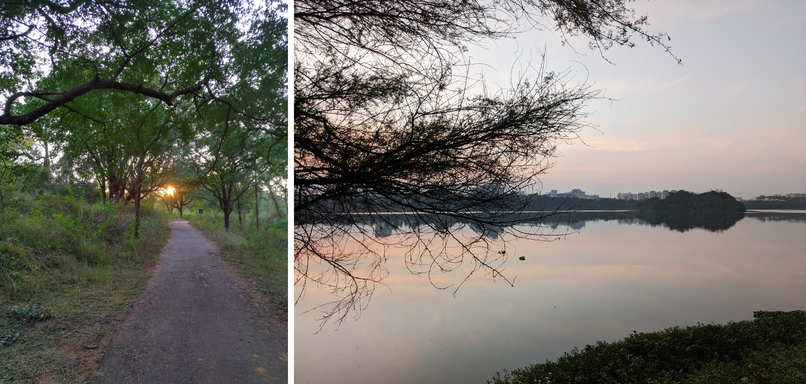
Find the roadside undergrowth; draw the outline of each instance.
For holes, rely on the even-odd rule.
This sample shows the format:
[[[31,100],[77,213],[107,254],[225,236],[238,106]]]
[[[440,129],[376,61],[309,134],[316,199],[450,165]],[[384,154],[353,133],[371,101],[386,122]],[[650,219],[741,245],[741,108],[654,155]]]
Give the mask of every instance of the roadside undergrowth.
[[[240,225],[236,222],[231,224],[229,232],[224,229],[222,214],[206,213],[202,215],[197,214],[185,215],[191,225],[202,230],[207,237],[218,245],[222,259],[236,263],[248,276],[254,279],[262,291],[269,295],[276,306],[275,310],[283,312],[283,318],[287,318],[288,306],[287,270],[288,272],[287,219],[276,219],[266,222],[261,222],[261,229],[256,229],[253,222]]]
[[[16,196],[13,204],[0,211],[0,383],[79,383],[92,378],[113,334],[145,287],[150,274],[149,270],[155,263],[170,234],[159,211],[145,208],[139,239],[133,238],[133,209],[102,202],[87,203],[82,196],[43,194],[32,198],[23,193]]]

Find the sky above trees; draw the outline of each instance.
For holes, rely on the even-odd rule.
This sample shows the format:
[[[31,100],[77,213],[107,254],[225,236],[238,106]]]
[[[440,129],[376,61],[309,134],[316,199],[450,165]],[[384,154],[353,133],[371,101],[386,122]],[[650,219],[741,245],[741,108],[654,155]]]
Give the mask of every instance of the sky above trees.
[[[616,101],[596,100],[587,108],[591,114],[588,120],[598,128],[581,131],[581,141],[560,148],[554,167],[541,177],[544,193],[554,188],[561,192],[579,188],[589,193],[604,196],[661,189],[685,189],[700,193],[717,188],[746,199],[763,194],[806,192],[806,71],[806,43],[806,3],[798,1],[688,1],[640,1],[633,3],[638,14],[649,15],[648,32],[668,32],[672,52],[683,61],[681,66],[661,48],[637,40],[635,48],[615,47],[604,52],[606,60],[595,51],[588,50],[586,40],[570,38],[571,46],[561,46],[556,31],[530,31],[513,41],[500,40],[480,47],[471,45],[468,54],[478,65],[470,70],[485,74],[487,87],[492,91],[498,86],[510,87],[510,79],[529,72],[528,64],[539,67],[542,51],[546,56],[548,69],[559,71],[567,69],[575,81],[587,81],[606,91],[604,95]]]

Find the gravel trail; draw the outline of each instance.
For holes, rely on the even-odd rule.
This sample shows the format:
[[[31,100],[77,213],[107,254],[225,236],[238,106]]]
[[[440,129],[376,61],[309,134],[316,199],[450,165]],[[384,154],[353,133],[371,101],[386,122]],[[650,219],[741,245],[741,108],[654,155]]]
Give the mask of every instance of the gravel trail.
[[[172,234],[145,292],[134,306],[116,335],[100,366],[102,377],[95,383],[106,384],[150,383],[287,383],[287,344],[280,330],[269,329],[264,322],[256,322],[247,309],[247,295],[243,294],[243,284],[234,278],[215,252],[215,248],[200,232],[185,221],[168,223]]]

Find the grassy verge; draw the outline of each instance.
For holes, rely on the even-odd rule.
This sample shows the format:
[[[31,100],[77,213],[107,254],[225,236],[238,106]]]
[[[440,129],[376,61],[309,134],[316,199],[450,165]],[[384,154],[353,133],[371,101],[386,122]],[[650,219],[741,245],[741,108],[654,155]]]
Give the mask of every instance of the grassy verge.
[[[170,234],[158,212],[146,210],[139,239],[135,239],[132,232],[133,216],[131,210],[100,203],[88,204],[79,197],[48,195],[31,198],[19,195],[14,206],[0,212],[0,335],[0,383],[79,383],[93,376],[114,331],[123,320],[131,306],[143,291],[150,275],[148,271],[157,259]]]
[[[288,308],[287,270],[288,272],[287,221],[278,219],[268,223],[262,223],[259,230],[255,228],[254,224],[241,226],[236,222],[231,224],[230,232],[224,231],[223,214],[206,213],[202,215],[196,214],[185,215],[193,226],[202,230],[208,238],[217,244],[223,259],[237,264],[245,273],[256,281],[261,290],[271,296],[273,303],[277,306],[276,310],[281,311],[286,319]]]
[[[701,324],[684,328],[675,327],[652,333],[636,333],[614,343],[598,342],[595,346],[589,345],[581,350],[575,349],[553,362],[549,361],[509,372],[497,373],[488,383],[500,384],[505,383],[708,383],[806,383],[806,310],[786,312],[754,311],[754,320],[727,323],[723,325]]]

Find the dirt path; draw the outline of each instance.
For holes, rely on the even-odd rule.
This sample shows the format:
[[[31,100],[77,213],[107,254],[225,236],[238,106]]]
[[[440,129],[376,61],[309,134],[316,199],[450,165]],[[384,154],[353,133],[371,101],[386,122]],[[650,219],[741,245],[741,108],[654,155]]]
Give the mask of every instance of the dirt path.
[[[143,383],[276,383],[287,382],[287,369],[285,336],[274,330],[256,324],[250,316],[243,301],[245,296],[239,292],[242,285],[233,277],[220,259],[211,243],[197,230],[184,221],[169,223],[172,234],[145,292],[134,306],[115,337],[100,366],[103,377],[95,383],[112,384]]]

